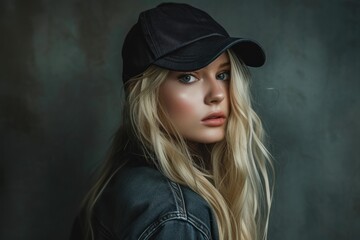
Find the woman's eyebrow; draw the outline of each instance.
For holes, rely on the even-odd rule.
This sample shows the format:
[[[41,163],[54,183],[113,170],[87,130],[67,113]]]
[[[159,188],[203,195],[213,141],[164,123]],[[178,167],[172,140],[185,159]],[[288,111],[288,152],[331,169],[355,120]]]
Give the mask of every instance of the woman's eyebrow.
[[[230,66],[230,62],[223,62],[225,63],[221,63],[219,66],[219,68],[225,67],[226,66]]]

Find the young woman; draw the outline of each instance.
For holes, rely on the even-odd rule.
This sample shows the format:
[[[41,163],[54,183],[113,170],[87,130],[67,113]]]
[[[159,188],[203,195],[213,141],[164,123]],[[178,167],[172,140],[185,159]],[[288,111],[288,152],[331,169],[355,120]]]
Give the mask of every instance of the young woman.
[[[263,131],[260,120],[252,108],[249,93],[249,76],[247,66],[259,67],[264,63],[265,57],[261,47],[252,40],[229,37],[228,33],[206,13],[187,4],[167,3],[141,13],[138,21],[128,33],[123,46],[123,78],[126,97],[122,126],[115,136],[109,157],[104,164],[97,181],[85,199],[82,210],[73,227],[72,239],[235,239],[266,239],[271,199],[271,188],[269,171],[271,167],[270,156],[263,143]]]

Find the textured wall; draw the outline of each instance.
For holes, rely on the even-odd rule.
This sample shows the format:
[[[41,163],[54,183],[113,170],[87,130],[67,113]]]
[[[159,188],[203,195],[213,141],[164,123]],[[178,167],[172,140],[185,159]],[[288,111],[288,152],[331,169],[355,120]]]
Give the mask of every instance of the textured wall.
[[[94,168],[104,156],[111,137],[119,123],[122,97],[121,84],[121,46],[123,39],[131,24],[135,22],[139,11],[156,5],[159,1],[94,1],[48,1],[34,0],[30,1],[2,0],[0,4],[0,221],[0,239],[66,239],[79,203],[85,191]],[[270,225],[270,239],[360,239],[360,108],[360,57],[360,2],[356,0],[304,0],[300,1],[266,0],[237,1],[223,0],[219,6],[219,1],[185,1],[206,10],[227,28],[231,35],[254,38],[263,45],[267,53],[267,63],[262,69],[252,69],[254,81],[253,87],[255,104],[263,119],[271,140],[277,173],[273,208]]]

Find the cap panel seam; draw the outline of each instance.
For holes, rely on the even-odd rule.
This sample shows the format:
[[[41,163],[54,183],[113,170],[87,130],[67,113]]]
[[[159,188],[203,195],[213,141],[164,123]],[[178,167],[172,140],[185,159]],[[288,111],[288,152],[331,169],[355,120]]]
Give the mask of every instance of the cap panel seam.
[[[186,47],[200,40],[208,38],[217,36],[219,37],[223,37],[228,38],[225,36],[217,33],[213,33],[208,35],[199,37],[189,41],[185,43],[184,43],[176,48],[175,48],[172,50],[157,57],[154,61],[157,61],[164,57],[167,57],[165,56],[170,55],[175,52],[181,49],[182,48]],[[185,56],[184,58],[186,58]]]
[[[160,55],[159,54],[158,48],[155,42],[147,24],[147,21],[151,22],[150,21],[146,15],[148,14],[145,12],[144,11],[143,16],[141,19],[141,23],[142,29],[145,34],[145,38],[148,45],[150,45],[151,43],[150,49],[154,51],[153,53],[156,57]]]

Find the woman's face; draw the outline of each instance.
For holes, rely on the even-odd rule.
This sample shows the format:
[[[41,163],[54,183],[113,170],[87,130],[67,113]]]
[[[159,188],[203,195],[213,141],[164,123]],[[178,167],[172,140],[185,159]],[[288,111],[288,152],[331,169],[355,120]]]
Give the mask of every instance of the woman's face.
[[[209,65],[201,69],[191,72],[184,72],[170,71],[166,79],[160,87],[159,92],[160,103],[163,107],[178,132],[188,141],[200,143],[214,143],[220,141],[224,138],[227,121],[229,114],[229,94],[230,68],[230,61],[227,53],[223,53]]]

